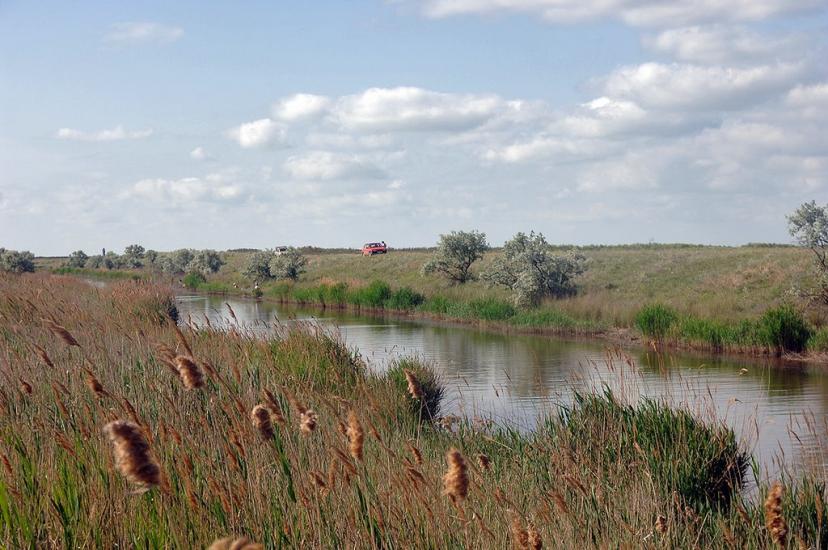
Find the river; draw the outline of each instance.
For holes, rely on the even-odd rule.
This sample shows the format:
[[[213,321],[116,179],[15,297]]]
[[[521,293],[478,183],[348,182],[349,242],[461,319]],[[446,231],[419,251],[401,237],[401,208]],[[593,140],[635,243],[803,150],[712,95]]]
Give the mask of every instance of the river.
[[[633,400],[642,396],[662,398],[675,405],[689,408],[705,419],[716,418],[731,426],[770,476],[778,475],[782,463],[794,470],[806,468],[824,475],[828,472],[828,373],[821,368],[723,356],[674,353],[659,356],[639,350],[612,350],[603,342],[591,340],[569,340],[545,336],[493,333],[471,327],[393,317],[364,316],[338,310],[308,309],[239,298],[181,294],[177,299],[181,319],[202,327],[208,318],[213,327],[225,327],[237,323],[266,336],[274,323],[315,323],[339,334],[348,346],[358,351],[373,369],[383,370],[393,359],[414,354],[433,365],[448,389],[440,411],[445,415],[456,415],[531,430],[544,415],[555,414],[561,404],[570,403],[574,390],[588,391],[605,385]],[[238,321],[232,321],[228,304],[233,310]]]

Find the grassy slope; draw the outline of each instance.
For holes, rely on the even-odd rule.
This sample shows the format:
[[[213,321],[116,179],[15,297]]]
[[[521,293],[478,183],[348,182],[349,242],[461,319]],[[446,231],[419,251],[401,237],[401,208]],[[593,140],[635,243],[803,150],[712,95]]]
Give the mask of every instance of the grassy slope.
[[[579,283],[579,296],[554,302],[556,307],[578,318],[619,326],[629,326],[642,305],[651,302],[663,302],[684,313],[725,321],[734,321],[759,315],[769,306],[781,303],[791,286],[807,282],[811,259],[807,251],[792,247],[736,247],[643,246],[639,247],[609,247],[584,250],[591,266]],[[364,258],[357,254],[310,254],[308,268],[300,284],[305,285],[344,281],[357,286],[375,279],[387,281],[394,287],[409,286],[428,297],[438,294],[461,299],[492,297],[508,299],[507,291],[489,288],[479,281],[456,287],[435,276],[422,277],[418,270],[430,255],[424,251],[393,251],[387,255]],[[230,253],[218,280],[248,285],[240,274],[247,256],[241,253]],[[475,266],[477,271],[483,270],[499,252],[493,251]]]

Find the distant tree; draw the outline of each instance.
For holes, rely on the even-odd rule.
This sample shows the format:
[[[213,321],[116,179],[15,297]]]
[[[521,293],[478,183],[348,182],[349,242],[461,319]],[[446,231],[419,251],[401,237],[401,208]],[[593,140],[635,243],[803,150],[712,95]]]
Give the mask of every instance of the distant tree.
[[[505,243],[502,256],[496,258],[489,269],[481,277],[490,284],[503,286],[512,290],[516,304],[522,306],[536,306],[544,297],[551,296],[556,298],[574,294],[576,290],[574,279],[586,270],[586,259],[581,255],[573,252],[563,255],[555,255],[543,235],[532,232],[528,235],[521,232]]]
[[[121,258],[121,267],[134,268],[139,268],[143,266],[143,261],[145,253],[145,250],[143,246],[136,244],[126,246],[124,253]]]
[[[474,277],[470,269],[473,263],[482,258],[483,254],[489,248],[485,234],[478,231],[454,231],[448,234],[441,235],[438,244],[438,248],[433,257],[422,266],[423,274],[438,273],[455,282],[462,284]]]
[[[34,255],[28,251],[21,252],[12,250],[0,249],[0,271],[15,273],[35,272]]]
[[[816,292],[802,292],[828,305],[828,206],[818,206],[814,200],[801,205],[795,212],[787,217],[790,233],[799,245],[810,249],[814,255],[815,267],[818,279]]]
[[[149,249],[145,251],[144,256],[146,260],[150,265],[154,265],[156,262],[158,258],[158,252],[154,250]]]
[[[287,250],[278,255],[273,255],[269,262],[269,268],[270,276],[277,279],[288,279],[296,281],[304,271],[308,260],[300,251],[293,247],[289,247]]]
[[[187,266],[186,271],[189,273],[198,273],[204,276],[217,272],[221,267],[225,263],[220,254],[214,250],[200,250],[195,253],[192,259]]]
[[[262,251],[257,251],[252,254],[244,271],[244,275],[250,279],[263,281],[272,278],[270,267],[270,262],[275,256],[274,250],[264,250]]]
[[[109,250],[103,258],[103,267],[109,270],[125,267],[126,264],[123,257]]]
[[[78,250],[71,253],[68,258],[67,265],[68,267],[77,268],[81,268],[85,267],[89,257],[83,250]]]

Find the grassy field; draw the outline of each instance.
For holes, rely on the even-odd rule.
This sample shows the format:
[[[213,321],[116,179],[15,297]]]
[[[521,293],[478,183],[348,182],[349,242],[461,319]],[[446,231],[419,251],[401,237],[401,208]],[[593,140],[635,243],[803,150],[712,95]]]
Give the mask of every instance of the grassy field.
[[[827,547],[825,484],[800,472],[771,487],[759,481],[759,500],[742,498],[740,488],[762,474],[749,468],[747,456],[730,430],[714,418],[703,418],[650,401],[630,405],[611,393],[580,395],[573,406],[542,422],[531,435],[463,421],[450,427],[439,419],[440,386],[429,367],[408,359],[379,376],[331,336],[308,328],[282,329],[274,340],[257,339],[242,329],[220,332],[177,328],[167,318],[173,313],[170,289],[142,281],[120,281],[99,289],[71,277],[36,274],[0,278],[0,548],[204,548],[217,539],[246,537],[268,548],[496,548],[585,547],[712,548]],[[230,548],[227,540],[214,548]]]

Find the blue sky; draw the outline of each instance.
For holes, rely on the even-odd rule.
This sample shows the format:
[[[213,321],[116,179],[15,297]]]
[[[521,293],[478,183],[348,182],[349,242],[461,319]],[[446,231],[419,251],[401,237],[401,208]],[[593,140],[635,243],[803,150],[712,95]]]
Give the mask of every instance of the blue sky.
[[[115,249],[136,242],[155,249],[258,247],[281,245],[359,246],[364,241],[383,240],[398,246],[428,245],[450,229],[481,229],[497,245],[518,231],[541,230],[550,241],[581,244],[654,241],[735,244],[753,241],[788,241],[784,215],[806,200],[828,201],[828,66],[825,62],[826,2],[811,0],[739,0],[729,3],[638,0],[465,0],[244,3],[178,2],[22,2],[0,1],[0,246],[48,254]]]

